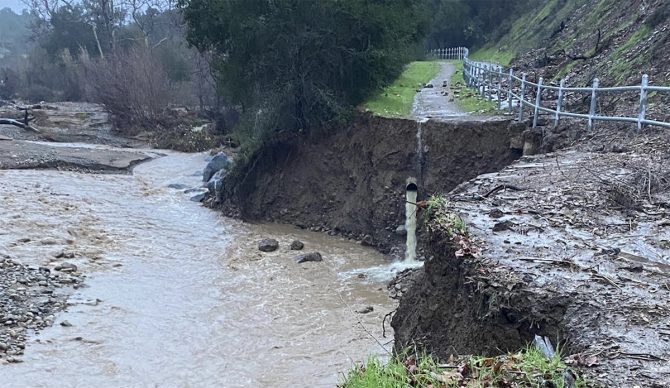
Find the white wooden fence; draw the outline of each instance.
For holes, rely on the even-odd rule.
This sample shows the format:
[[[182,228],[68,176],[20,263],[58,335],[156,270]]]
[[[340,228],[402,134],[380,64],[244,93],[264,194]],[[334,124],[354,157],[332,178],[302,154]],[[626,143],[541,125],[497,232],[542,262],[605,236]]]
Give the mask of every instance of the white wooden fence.
[[[516,106],[519,121],[524,119],[525,109],[529,107],[533,114],[533,127],[538,126],[538,118],[541,113],[552,115],[554,122],[554,126],[558,126],[562,117],[569,117],[587,120],[589,131],[596,121],[610,121],[636,123],[639,130],[648,125],[670,128],[670,123],[646,118],[649,92],[670,93],[670,87],[654,86],[649,86],[649,78],[646,74],[642,76],[641,84],[636,86],[599,87],[599,81],[596,77],[592,83],[591,87],[565,87],[565,79],[561,80],[559,86],[545,85],[543,78],[539,78],[537,82],[528,81],[526,73],[521,73],[521,77],[517,76],[511,68],[507,69],[499,65],[490,63],[473,61],[469,59],[469,49],[462,47],[431,50],[430,55],[435,58],[442,59],[463,60],[465,82],[469,87],[476,88],[481,96],[497,101],[499,109],[507,108],[512,115]],[[610,116],[598,114],[597,109],[598,96],[607,93],[623,93],[634,92],[639,94],[639,104],[636,108],[637,112],[636,117],[624,116]],[[590,106],[588,114],[571,112],[565,110],[564,100],[567,93],[573,93],[584,94],[590,98]],[[543,94],[554,98],[543,98]]]

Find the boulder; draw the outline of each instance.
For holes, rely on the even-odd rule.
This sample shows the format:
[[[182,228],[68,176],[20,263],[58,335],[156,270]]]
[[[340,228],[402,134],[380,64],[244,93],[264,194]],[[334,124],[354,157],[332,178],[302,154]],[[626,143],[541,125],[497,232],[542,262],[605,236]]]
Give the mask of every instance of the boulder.
[[[194,195],[190,197],[190,200],[194,202],[201,202],[205,199],[206,195],[205,193],[200,193],[195,195]]]
[[[225,174],[226,170],[219,170],[214,174],[206,184],[206,186],[211,196],[212,196],[218,200],[220,200],[223,191]]]
[[[296,260],[297,260],[297,263],[312,262],[319,262],[323,261],[323,259],[320,253],[316,252],[312,252],[312,253],[303,254],[298,256]]]
[[[230,163],[230,161],[226,154],[221,152],[211,158],[205,169],[203,173],[203,182],[209,182],[213,175],[222,170],[226,168]]]
[[[296,240],[291,243],[290,248],[292,250],[302,250],[304,247],[304,243],[303,243],[300,241]]]
[[[272,252],[277,250],[279,246],[279,242],[277,240],[273,239],[263,239],[259,244],[259,250],[263,252]]]

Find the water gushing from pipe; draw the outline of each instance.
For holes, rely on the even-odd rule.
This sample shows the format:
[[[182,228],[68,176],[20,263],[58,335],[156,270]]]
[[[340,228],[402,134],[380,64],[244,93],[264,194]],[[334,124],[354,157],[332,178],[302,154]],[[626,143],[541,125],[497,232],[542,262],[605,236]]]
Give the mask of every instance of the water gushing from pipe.
[[[408,182],[406,189],[406,218],[405,222],[406,236],[406,242],[405,261],[410,262],[416,262],[416,231],[417,211],[417,207],[416,203],[417,199],[417,193],[418,189],[416,183],[411,178]]]

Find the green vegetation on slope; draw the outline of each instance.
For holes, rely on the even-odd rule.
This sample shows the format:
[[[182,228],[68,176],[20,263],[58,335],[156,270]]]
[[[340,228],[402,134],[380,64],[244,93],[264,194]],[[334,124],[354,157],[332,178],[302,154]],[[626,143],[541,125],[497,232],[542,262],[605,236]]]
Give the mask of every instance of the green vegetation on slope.
[[[470,55],[470,59],[479,61],[483,61],[495,63],[505,66],[508,66],[514,59],[516,55],[515,53],[511,51],[494,48],[489,47],[478,50]]]
[[[467,87],[463,75],[463,63],[460,61],[453,61],[456,69],[450,81],[451,88],[454,93],[458,107],[465,113],[484,114],[489,114],[497,111],[497,104],[478,95],[476,90]]]
[[[566,386],[564,376],[567,367],[558,353],[552,359],[548,359],[534,346],[517,353],[493,358],[485,357],[469,357],[458,360],[452,360],[446,365],[441,365],[429,356],[420,357],[418,361],[414,356],[403,358],[394,357],[387,365],[373,358],[362,365],[356,366],[350,370],[340,388],[372,388],[441,387],[483,387],[487,386],[518,387],[532,387],[549,386],[562,388]],[[574,385],[579,388],[587,387],[587,383],[578,376]]]
[[[440,63],[436,61],[417,61],[409,64],[400,76],[391,84],[381,90],[366,102],[362,105],[364,110],[369,111],[376,115],[384,117],[405,117],[409,116],[417,89],[419,89],[438,74],[440,67]]]

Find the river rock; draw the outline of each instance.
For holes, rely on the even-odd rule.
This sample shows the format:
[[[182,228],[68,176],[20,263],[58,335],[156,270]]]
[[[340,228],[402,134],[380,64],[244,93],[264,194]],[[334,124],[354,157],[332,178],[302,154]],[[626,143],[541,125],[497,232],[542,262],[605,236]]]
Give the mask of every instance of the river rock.
[[[372,236],[370,235],[365,235],[361,241],[361,244],[364,246],[373,246],[374,244],[374,240]]]
[[[203,182],[209,182],[213,175],[227,167],[230,163],[230,161],[226,154],[221,152],[212,157],[212,158],[207,165],[203,173]]]
[[[290,248],[292,250],[302,250],[304,247],[304,243],[298,240],[295,240],[291,243]]]
[[[406,229],[404,225],[399,225],[395,230],[395,234],[399,236],[406,236],[407,232]]]
[[[189,188],[189,186],[185,184],[177,183],[173,183],[166,186],[169,188],[179,190],[183,190]]]
[[[76,272],[77,270],[77,266],[71,263],[65,262],[64,263],[57,265],[55,268],[56,271],[67,272]]]
[[[356,310],[355,312],[359,314],[367,314],[374,311],[374,308],[371,306],[366,306],[366,307]]]
[[[201,194],[197,194],[191,197],[190,198],[191,201],[196,202],[201,202],[203,201],[205,197],[205,193],[199,193]]]
[[[279,244],[277,240],[273,239],[263,239],[259,244],[259,250],[263,252],[272,252],[277,250],[279,246]]]
[[[222,190],[224,186],[224,181],[226,170],[219,170],[213,175],[207,183],[206,186],[210,194],[218,200],[220,199],[222,194]]]
[[[298,263],[311,262],[319,262],[323,261],[323,259],[320,253],[316,252],[312,252],[312,253],[303,254],[298,256],[296,260],[297,260]]]

